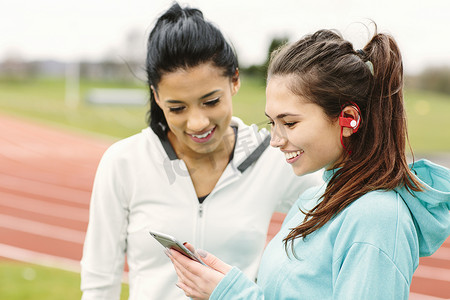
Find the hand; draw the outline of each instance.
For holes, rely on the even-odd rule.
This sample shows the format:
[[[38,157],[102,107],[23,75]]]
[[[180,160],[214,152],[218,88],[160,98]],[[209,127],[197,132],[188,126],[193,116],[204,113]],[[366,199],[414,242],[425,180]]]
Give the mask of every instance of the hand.
[[[196,251],[192,245],[186,243],[185,246],[194,253],[201,258],[204,263],[211,267],[209,268],[188,258],[175,250],[172,249],[168,251],[168,255],[172,262],[179,278],[177,286],[183,290],[187,296],[197,300],[204,299],[208,299],[211,294],[220,281],[232,267],[211,254],[203,250]]]

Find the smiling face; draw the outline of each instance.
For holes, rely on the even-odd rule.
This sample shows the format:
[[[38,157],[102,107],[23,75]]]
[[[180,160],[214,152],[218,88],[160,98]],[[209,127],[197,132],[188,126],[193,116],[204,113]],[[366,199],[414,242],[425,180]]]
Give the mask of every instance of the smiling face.
[[[296,175],[304,175],[318,170],[322,168],[330,169],[337,166],[341,161],[343,157],[344,150],[340,142],[340,127],[338,119],[334,120],[330,120],[320,106],[311,102],[306,99],[292,93],[287,84],[293,79],[288,76],[274,76],[269,81],[266,90],[266,106],[265,111],[271,122],[272,126],[272,133],[271,146],[280,148],[281,151],[285,153],[286,161],[291,164]]]
[[[168,137],[176,151],[192,155],[214,153],[228,148],[230,153],[233,146],[228,144],[233,140],[233,132],[230,125],[232,114],[232,96],[238,91],[240,84],[239,79],[233,80],[223,75],[223,70],[207,62],[198,66],[186,69],[180,69],[163,75],[155,93],[155,98],[157,103],[163,111],[169,127]]]

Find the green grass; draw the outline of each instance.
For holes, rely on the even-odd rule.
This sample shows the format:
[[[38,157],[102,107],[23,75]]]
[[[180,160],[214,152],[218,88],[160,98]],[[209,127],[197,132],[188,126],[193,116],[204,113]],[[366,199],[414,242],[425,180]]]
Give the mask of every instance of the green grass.
[[[245,77],[241,79],[241,87],[239,91],[233,98],[233,107],[234,115],[242,119],[247,123],[251,123],[261,125],[261,126],[267,124],[267,119],[264,113],[265,105],[265,83],[262,79],[258,78]]]
[[[137,88],[146,89],[145,85],[137,83],[103,82],[96,82],[80,81],[80,92],[81,100],[76,108],[70,108],[65,103],[65,84],[64,79],[49,79],[41,78],[22,81],[10,81],[0,80],[0,110],[7,113],[65,127],[71,130],[105,135],[114,139],[120,139],[136,133],[146,126],[146,115],[148,108],[148,104],[139,106],[99,105],[88,104],[83,100],[90,89],[94,87]],[[409,133],[411,144],[415,152],[423,153],[438,152],[450,152],[450,119],[448,115],[450,111],[450,96],[431,92],[407,90],[405,94],[405,100],[408,117]],[[254,123],[264,127],[266,120],[264,113],[265,89],[263,80],[255,78],[243,77],[240,92],[233,98],[234,114],[248,123]]]
[[[425,153],[440,152],[450,152],[450,96],[446,95],[423,91],[407,91],[405,94],[405,99],[408,122],[408,130],[410,142],[412,147],[415,152]]]
[[[12,114],[37,120],[41,122],[50,123],[66,127],[72,130],[96,133],[118,138],[126,137],[135,133],[145,126],[145,120],[146,106],[122,106],[116,105],[104,106],[88,104],[83,100],[90,89],[94,87],[99,88],[105,88],[109,87],[120,88],[144,88],[144,85],[132,84],[123,84],[115,82],[92,82],[80,81],[80,96],[81,100],[76,108],[69,107],[65,102],[65,84],[64,79],[43,79],[37,79],[20,82],[0,81],[0,110]]]
[[[0,266],[0,299],[17,300],[55,300],[59,299],[70,300],[77,300],[81,299],[80,282],[80,275],[78,273],[23,263],[7,261],[1,261]],[[124,284],[122,286],[121,299],[128,299],[128,285]]]

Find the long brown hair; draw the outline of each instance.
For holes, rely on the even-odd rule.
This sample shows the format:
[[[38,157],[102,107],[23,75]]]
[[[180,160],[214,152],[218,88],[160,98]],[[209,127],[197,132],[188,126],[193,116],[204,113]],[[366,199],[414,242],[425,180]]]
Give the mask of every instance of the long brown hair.
[[[321,107],[330,120],[337,120],[343,105],[354,102],[360,107],[362,123],[358,131],[344,140],[345,147],[351,151],[351,155],[347,153],[344,162],[331,178],[319,203],[305,214],[305,220],[291,231],[284,239],[286,251],[289,240],[293,251],[293,240],[299,237],[304,238],[320,228],[358,198],[371,191],[378,190],[392,190],[399,186],[406,186],[409,190],[420,191],[421,185],[412,174],[407,164],[405,150],[407,135],[406,119],[403,103],[403,66],[400,51],[393,37],[377,32],[362,50],[355,51],[352,44],[341,37],[338,33],[328,30],[321,30],[290,45],[286,45],[272,54],[268,72],[268,81],[273,76],[287,76],[291,78],[289,87],[293,93],[305,98]]]

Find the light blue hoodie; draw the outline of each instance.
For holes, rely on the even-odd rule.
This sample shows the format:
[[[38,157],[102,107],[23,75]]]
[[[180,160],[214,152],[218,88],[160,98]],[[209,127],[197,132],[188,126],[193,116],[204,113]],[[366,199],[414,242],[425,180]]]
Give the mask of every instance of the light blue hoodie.
[[[392,191],[374,191],[366,194],[354,202],[320,229],[311,234],[305,239],[296,239],[294,243],[295,252],[298,258],[293,256],[289,246],[288,256],[282,240],[291,230],[303,221],[304,216],[297,208],[312,209],[325,190],[325,186],[305,192],[289,212],[280,231],[268,245],[262,259],[258,276],[258,285],[245,277],[239,269],[233,268],[217,286],[210,299],[361,299],[369,300],[374,299],[408,299],[410,285],[413,274],[419,263],[419,256],[428,256],[437,250],[450,234],[450,170],[425,160],[415,162],[413,171],[424,186],[424,192],[409,192],[404,188],[399,188]],[[325,171],[324,180],[328,183],[333,171]]]

